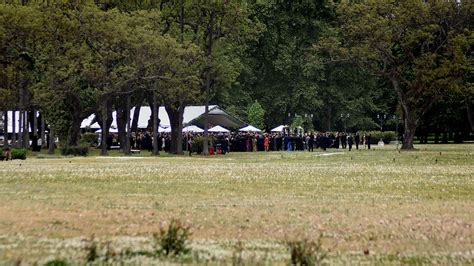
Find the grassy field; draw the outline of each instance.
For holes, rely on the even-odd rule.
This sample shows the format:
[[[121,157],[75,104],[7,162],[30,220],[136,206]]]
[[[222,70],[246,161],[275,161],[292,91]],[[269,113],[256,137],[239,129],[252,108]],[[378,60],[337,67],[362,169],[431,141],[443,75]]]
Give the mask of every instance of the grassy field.
[[[227,264],[243,261],[247,264],[288,264],[290,256],[286,242],[292,240],[321,240],[321,248],[318,252],[328,255],[323,262],[333,264],[354,264],[358,263],[379,264],[474,264],[474,145],[417,145],[418,151],[400,153],[390,146],[380,149],[352,151],[333,150],[310,153],[306,152],[238,153],[206,158],[198,156],[188,157],[163,156],[158,158],[136,155],[129,157],[110,156],[105,158],[92,156],[85,158],[40,159],[31,157],[25,161],[0,162],[0,264],[42,264],[53,259],[60,259],[72,264],[84,264],[92,242],[97,252],[95,264],[120,261],[132,264],[151,264],[162,261]],[[154,249],[153,234],[174,217],[192,228],[191,253],[181,258],[169,259],[146,255]]]

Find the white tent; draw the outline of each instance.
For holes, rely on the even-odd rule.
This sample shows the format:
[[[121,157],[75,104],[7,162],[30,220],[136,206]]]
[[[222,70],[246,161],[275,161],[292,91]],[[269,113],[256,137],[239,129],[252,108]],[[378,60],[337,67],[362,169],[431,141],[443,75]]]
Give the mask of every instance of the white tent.
[[[217,133],[227,133],[231,132],[229,130],[222,127],[218,125],[218,126],[213,127],[208,130],[208,132]]]
[[[163,133],[169,133],[171,132],[171,128],[169,127],[165,128],[160,126],[159,128],[158,126],[158,132]]]
[[[8,133],[19,133],[19,129],[20,123],[19,119],[20,117],[20,113],[19,111],[15,111],[15,122],[13,122],[13,111],[8,111],[8,118],[7,129]],[[15,132],[13,132],[13,124],[15,124]],[[29,127],[29,132],[31,132],[31,128],[29,124],[28,129]],[[38,117],[38,112],[37,115]]]
[[[209,105],[209,123],[214,124],[220,124],[227,127],[237,128],[245,125],[241,121],[226,112],[216,105]],[[197,125],[202,127],[204,118],[205,106],[187,106],[184,111],[183,118],[183,125]],[[147,128],[150,120],[152,111],[149,106],[141,106],[139,111],[138,122],[138,128]],[[158,114],[160,121],[160,126],[169,127],[170,123],[165,107],[159,106]],[[91,123],[95,121],[95,115],[93,114],[82,121],[81,128],[91,127],[92,128],[100,128],[97,123]],[[116,114],[115,110],[112,114],[113,120],[111,127],[117,127]],[[135,111],[135,106],[130,111],[130,119],[132,119]]]
[[[116,128],[109,128],[109,133],[118,133],[118,129]],[[100,128],[99,130],[95,131],[97,133],[102,133],[102,131]]]
[[[279,125],[281,126],[278,126],[272,129],[271,132],[283,132],[283,131],[285,127],[284,125]]]
[[[261,132],[261,130],[251,125],[249,125],[243,128],[239,129],[239,131],[246,132]]]
[[[190,126],[184,127],[182,131],[185,132],[201,133],[205,131],[204,130],[196,126],[192,125]]]

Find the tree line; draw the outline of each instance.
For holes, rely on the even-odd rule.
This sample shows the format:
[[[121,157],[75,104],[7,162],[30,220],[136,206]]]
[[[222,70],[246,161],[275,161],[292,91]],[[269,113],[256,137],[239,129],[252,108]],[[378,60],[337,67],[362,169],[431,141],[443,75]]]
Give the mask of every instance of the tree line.
[[[186,0],[98,1],[24,1],[4,1],[0,6],[0,110],[19,110],[22,130],[30,124],[36,129],[44,122],[51,136],[58,136],[65,145],[77,145],[80,137],[80,125],[83,119],[94,113],[105,137],[112,122],[112,112],[117,110],[117,124],[124,153],[130,153],[130,132],[137,129],[137,120],[130,116],[129,109],[145,104],[151,106],[154,144],[153,154],[157,154],[158,105],[164,105],[169,116],[172,132],[171,153],[181,153],[183,114],[185,105],[202,104],[218,104],[236,115],[249,118],[266,128],[282,123],[290,124],[295,120],[301,121],[307,129],[340,130],[344,127],[353,130],[378,128],[377,114],[388,116],[387,123],[396,124],[401,118],[405,141],[403,148],[412,149],[415,130],[420,127],[446,131],[440,123],[451,128],[459,126],[448,123],[455,118],[472,131],[472,107],[474,91],[472,84],[473,6],[470,2],[457,3],[452,1],[339,1],[271,1]],[[22,143],[27,145],[28,133],[21,133]],[[106,142],[103,138],[102,154],[107,154]],[[41,119],[32,116],[35,110],[40,110]],[[437,112],[436,120],[427,116]]]

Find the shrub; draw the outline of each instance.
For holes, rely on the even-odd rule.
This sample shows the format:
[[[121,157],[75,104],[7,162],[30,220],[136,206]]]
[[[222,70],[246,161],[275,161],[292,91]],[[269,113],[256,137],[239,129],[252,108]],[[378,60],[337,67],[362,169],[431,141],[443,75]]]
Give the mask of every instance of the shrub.
[[[89,152],[89,147],[85,146],[65,146],[61,148],[61,154],[65,156],[71,155],[74,156],[87,156]]]
[[[396,133],[393,131],[386,131],[382,132],[378,131],[370,131],[365,133],[366,135],[370,134],[371,136],[371,144],[377,144],[381,138],[383,140],[385,144],[387,144],[391,142],[389,141],[396,140]],[[362,137],[364,133],[365,132],[360,132],[359,135]]]
[[[179,221],[173,218],[167,228],[161,228],[159,233],[154,234],[155,243],[159,246],[156,251],[158,255],[173,256],[177,256],[189,253],[190,249],[187,247],[189,238],[191,234],[190,227],[184,225]]]
[[[317,241],[311,241],[306,239],[304,240],[290,241],[287,243],[290,251],[291,261],[291,265],[320,265],[327,255],[327,252],[323,249],[321,241],[321,235]]]
[[[198,137],[194,137],[192,141],[192,152],[195,152],[199,154],[202,153],[203,149],[204,137],[200,136],[196,136]]]
[[[66,266],[68,265],[66,261],[58,259],[54,259],[54,260],[49,261],[44,264],[44,266]]]
[[[201,154],[203,150],[204,138],[203,136],[196,136],[198,137],[194,137],[192,141],[192,152],[194,152],[200,154]],[[211,144],[215,141],[213,137],[211,136],[209,136],[209,146],[207,147],[211,147]]]
[[[25,149],[12,149],[11,154],[12,160],[17,159],[25,160],[26,158],[27,150]]]
[[[90,147],[94,147],[98,145],[98,139],[99,135],[96,133],[88,132],[81,134],[80,142],[82,145]]]

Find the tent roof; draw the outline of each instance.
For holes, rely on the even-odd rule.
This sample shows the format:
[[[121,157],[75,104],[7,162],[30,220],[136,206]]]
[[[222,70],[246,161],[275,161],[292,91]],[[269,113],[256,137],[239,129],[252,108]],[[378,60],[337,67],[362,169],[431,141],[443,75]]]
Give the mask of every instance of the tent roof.
[[[207,130],[210,132],[222,133],[226,133],[231,132],[228,129],[224,128],[223,127],[218,125],[218,126],[213,127]]]
[[[243,128],[239,129],[239,131],[246,132],[261,132],[261,130],[251,125],[249,125]]]
[[[183,132],[189,132],[200,133],[204,132],[204,130],[194,125],[191,125],[183,128]]]
[[[8,111],[8,117],[7,132],[9,133],[13,133],[13,111]],[[20,120],[19,122],[20,113],[19,111],[15,111],[15,133],[19,133],[19,128]],[[29,132],[31,132],[31,126],[29,126]]]
[[[282,125],[280,125],[276,127],[271,130],[271,132],[282,132],[283,130],[286,126]]]
[[[230,128],[239,128],[245,124],[237,118],[229,114],[216,105],[209,105],[209,124],[214,125],[221,125]],[[204,120],[205,106],[187,106],[184,111],[183,118],[183,125],[196,125],[204,128]],[[151,117],[151,108],[148,106],[141,106],[138,121],[138,128],[147,128]],[[169,127],[170,123],[168,114],[163,106],[159,106],[159,112],[160,126],[165,127]],[[97,123],[90,124],[95,121],[95,115],[93,114],[82,121],[81,128],[85,128],[88,126],[92,128],[100,128]],[[112,114],[113,120],[111,127],[117,127],[116,116],[115,110]],[[130,111],[130,117],[132,118],[135,110],[135,106]]]

